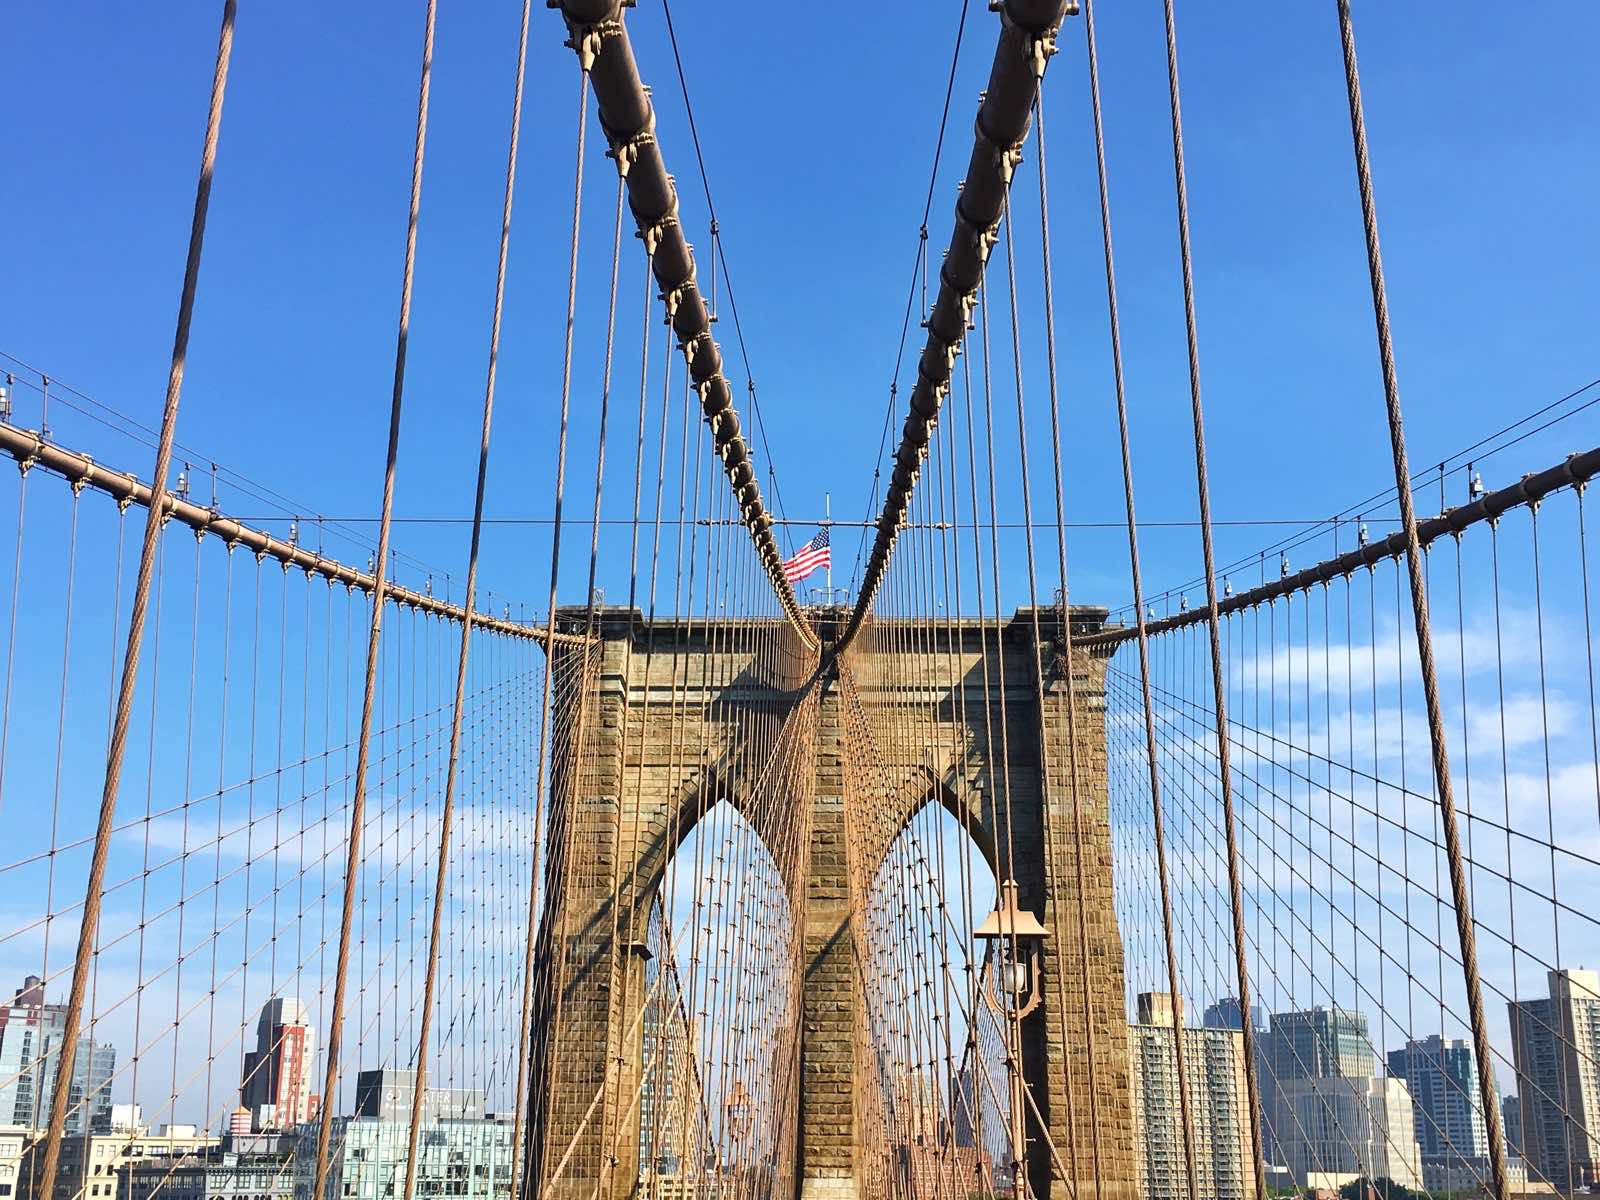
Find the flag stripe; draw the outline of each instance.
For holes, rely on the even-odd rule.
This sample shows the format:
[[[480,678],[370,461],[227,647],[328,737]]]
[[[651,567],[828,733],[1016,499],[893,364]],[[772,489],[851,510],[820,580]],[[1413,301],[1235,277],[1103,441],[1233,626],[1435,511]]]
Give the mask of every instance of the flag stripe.
[[[831,565],[831,555],[829,530],[825,526],[789,559],[784,562],[783,566],[786,580],[792,584],[803,580],[820,568]]]

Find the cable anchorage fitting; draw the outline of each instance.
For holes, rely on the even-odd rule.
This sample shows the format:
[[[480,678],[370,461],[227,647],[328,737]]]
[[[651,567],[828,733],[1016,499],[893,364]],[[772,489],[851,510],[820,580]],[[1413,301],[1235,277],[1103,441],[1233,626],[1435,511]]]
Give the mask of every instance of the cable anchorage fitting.
[[[645,125],[632,135],[612,142],[606,153],[616,164],[620,177],[626,179],[632,166],[637,159],[642,148],[655,142],[655,116],[653,110],[648,115]]]
[[[1030,37],[1026,51],[1031,69],[1035,80],[1042,80],[1049,60],[1059,51],[1056,42],[1056,29],[1052,29]],[[1067,7],[1067,15],[1075,15],[1079,6],[1072,0]]]
[[[577,53],[582,71],[588,75],[600,53],[605,38],[621,36],[622,25],[619,19],[609,19],[589,26],[571,26],[566,45]]]
[[[652,223],[639,228],[636,235],[643,241],[648,254],[654,256],[659,247],[667,229],[679,225],[675,212],[666,215]]]

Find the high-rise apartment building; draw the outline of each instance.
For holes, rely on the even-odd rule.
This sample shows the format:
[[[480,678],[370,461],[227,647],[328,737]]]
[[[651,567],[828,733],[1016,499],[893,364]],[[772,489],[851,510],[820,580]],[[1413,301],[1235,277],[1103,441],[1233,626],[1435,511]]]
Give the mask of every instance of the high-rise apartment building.
[[[43,983],[38,977],[29,975],[10,1003],[0,1007],[0,1124],[36,1128],[48,1125],[65,1029],[66,1005],[46,1003]],[[110,1085],[115,1069],[115,1049],[108,1044],[95,1043],[90,1036],[79,1035],[72,1065],[65,1130],[69,1134],[85,1134],[109,1116],[111,1105]]]
[[[1370,1075],[1350,1077],[1334,1076],[1279,1081],[1273,1114],[1282,1164],[1297,1183],[1313,1177],[1363,1176],[1369,1179],[1388,1179],[1414,1191],[1423,1187],[1422,1162],[1415,1134],[1412,1100],[1404,1082],[1393,1077]]]
[[[1508,1001],[1522,1138],[1520,1145],[1533,1180],[1548,1182],[1563,1191],[1581,1189],[1600,1182],[1600,974],[1590,969],[1548,971],[1548,998]]]
[[[311,1120],[316,1114],[316,1099],[311,1089],[315,1055],[315,1036],[304,1004],[296,997],[273,997],[263,1006],[258,1020],[256,1049],[245,1053],[240,1086],[241,1105],[250,1111],[254,1130],[261,1131],[287,1129]]]
[[[650,1177],[678,1175],[694,1163],[699,1144],[696,1133],[703,1122],[704,1098],[698,1063],[699,1035],[697,1024],[684,1012],[681,993],[674,979],[647,1004],[643,1019],[641,1055],[645,1073],[641,1083],[639,1113],[640,1165]]]
[[[1189,1194],[1174,1024],[1182,1038],[1197,1181],[1201,1196],[1221,1200],[1241,1200],[1254,1195],[1255,1151],[1251,1135],[1242,1031],[1217,1027],[1192,1027],[1183,1025],[1182,1002],[1166,993],[1142,993],[1137,1000],[1137,1019],[1128,1029],[1138,1153],[1141,1166],[1141,1193],[1145,1200],[1185,1200]]]
[[[1520,1098],[1514,1094],[1502,1098],[1501,1107],[1503,1133],[1510,1154],[1519,1158],[1525,1156],[1524,1145],[1525,1139],[1522,1121],[1522,1108]]]
[[[1390,1179],[1414,1189],[1422,1186],[1421,1154],[1417,1140],[1411,1094],[1403,1080],[1382,1075],[1369,1038],[1365,1014],[1337,1007],[1318,1008],[1273,1014],[1260,1039],[1260,1086],[1269,1161],[1286,1168],[1295,1181],[1353,1175]]]
[[[1205,1027],[1238,1030],[1244,1029],[1242,1007],[1238,997],[1228,996],[1210,1005],[1205,1009],[1202,1022]],[[1259,1005],[1252,1005],[1250,1010],[1251,1020],[1251,1028],[1258,1031],[1265,1028],[1263,1011]]]
[[[1424,1184],[1431,1191],[1452,1191],[1468,1189],[1489,1176],[1489,1141],[1479,1095],[1479,1075],[1475,1055],[1467,1041],[1434,1036],[1410,1040],[1405,1047],[1388,1052],[1389,1075],[1405,1081],[1412,1100],[1415,1132],[1421,1155]]]

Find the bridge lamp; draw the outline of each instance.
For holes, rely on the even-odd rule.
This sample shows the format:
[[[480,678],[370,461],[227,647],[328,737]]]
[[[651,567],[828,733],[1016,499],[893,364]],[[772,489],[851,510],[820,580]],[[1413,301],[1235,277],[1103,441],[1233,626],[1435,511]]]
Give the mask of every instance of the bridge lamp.
[[[996,968],[991,982],[998,1006],[1019,1018],[1031,1013],[1040,1003],[1039,972],[1039,955],[1047,932],[1033,913],[1019,908],[1017,883],[1009,879],[1002,882],[996,908],[973,932],[975,940],[999,942]]]

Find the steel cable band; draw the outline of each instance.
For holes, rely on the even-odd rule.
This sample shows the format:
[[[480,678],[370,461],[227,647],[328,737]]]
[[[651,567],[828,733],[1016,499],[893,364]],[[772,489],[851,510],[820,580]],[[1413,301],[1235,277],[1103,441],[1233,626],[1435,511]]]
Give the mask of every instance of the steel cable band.
[[[206,506],[190,502],[169,490],[162,493],[163,516],[177,520],[201,535],[210,534],[227,543],[359,591],[370,593],[374,586],[374,576],[288,540],[277,538]],[[0,423],[0,450],[25,467],[39,466],[67,480],[71,485],[92,487],[120,503],[132,503],[148,508],[152,497],[151,487],[134,476],[99,464],[87,455],[45,441],[35,432]],[[559,643],[581,644],[587,639],[581,633],[555,632],[478,612],[472,618],[473,629],[544,643],[548,637]],[[459,624],[464,618],[463,608],[432,595],[384,582],[384,600]]]
[[[1440,515],[1416,522],[1416,534],[1419,545],[1424,548],[1445,535],[1456,535],[1484,521],[1493,522],[1510,510],[1531,506],[1549,495],[1566,487],[1582,488],[1600,472],[1600,447],[1572,455],[1548,469],[1522,477],[1518,482],[1488,494],[1471,503],[1450,508]],[[1406,554],[1406,532],[1402,529],[1388,536],[1274,581],[1220,599],[1216,609],[1220,616],[1242,611],[1350,574]],[[1179,614],[1149,621],[1145,627],[1151,636],[1206,621],[1208,608],[1201,606]],[[1136,631],[1132,627],[1091,634],[1077,640],[1077,645],[1113,647],[1136,637]]]
[[[1055,51],[1055,34],[1063,18],[1078,9],[1074,0],[1003,0],[998,9],[1002,22],[989,79],[976,117],[973,150],[955,209],[955,223],[940,275],[939,293],[926,322],[928,332],[874,542],[855,607],[840,640],[841,647],[853,640],[874,600],[909,504],[974,307],[989,254],[998,239],[1005,198],[1031,124],[1031,112],[1048,59]]]
[[[570,43],[590,75],[603,130],[626,187],[630,209],[649,254],[667,316],[683,354],[719,459],[767,576],[786,615],[809,647],[817,643],[784,575],[782,553],[771,531],[773,519],[766,509],[723,366],[722,352],[710,330],[710,314],[698,287],[693,251],[680,228],[678,196],[655,137],[655,114],[622,19],[622,4],[616,0],[561,0],[560,9],[570,31]]]

